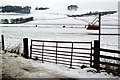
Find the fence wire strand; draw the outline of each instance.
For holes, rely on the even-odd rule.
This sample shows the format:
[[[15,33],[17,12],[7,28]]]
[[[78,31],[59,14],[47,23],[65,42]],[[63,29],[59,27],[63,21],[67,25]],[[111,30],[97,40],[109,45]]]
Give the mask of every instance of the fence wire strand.
[[[5,50],[10,52],[21,53],[22,53],[22,38],[14,37],[5,37]]]

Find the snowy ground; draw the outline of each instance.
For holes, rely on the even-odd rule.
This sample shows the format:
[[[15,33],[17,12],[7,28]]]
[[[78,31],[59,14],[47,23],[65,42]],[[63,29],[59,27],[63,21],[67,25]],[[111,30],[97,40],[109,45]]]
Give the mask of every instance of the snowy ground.
[[[1,52],[0,55],[1,58],[2,56],[2,66],[0,66],[0,69],[2,69],[2,76],[6,78],[33,78],[119,78],[112,75],[113,74],[108,74],[105,72],[104,71],[100,73],[96,73],[96,70],[92,68],[76,69],[71,69],[63,65],[58,65],[51,63],[42,63],[39,61],[35,61],[30,59],[26,59],[22,57],[20,57],[20,56],[13,53],[5,53]]]
[[[79,14],[86,13],[92,11],[102,11],[113,10],[117,10],[117,6],[114,8],[113,6],[114,4],[107,6],[109,4],[103,4],[104,6],[99,6],[102,5],[98,3],[96,4],[97,6],[95,10],[94,4],[93,8],[89,9],[88,6],[86,7],[86,2],[84,5],[80,2],[70,2],[66,4],[66,2],[64,5],[64,1],[61,0],[57,2],[54,0],[56,3],[53,2],[47,3],[48,0],[46,0],[45,3],[37,2],[39,1],[31,2],[26,2],[26,4],[23,0],[23,3],[19,4],[18,1],[15,3],[11,1],[6,4],[3,5],[5,5],[9,4],[14,5],[18,4],[19,5],[26,5],[31,4],[35,6],[33,7],[32,5],[32,10],[31,14],[15,14],[11,13],[9,14],[5,13],[5,14],[0,13],[0,18],[3,19],[8,18],[6,19],[25,17],[33,16],[34,17],[34,21],[22,24],[0,24],[0,34],[4,34],[5,38],[5,47],[6,49],[10,48],[14,48],[18,44],[22,45],[22,42],[23,38],[35,39],[50,40],[55,40],[74,41],[92,41],[98,39],[98,35],[89,35],[84,26],[93,21],[96,16],[86,17],[76,18],[72,18],[65,16],[68,14]],[[93,72],[86,72],[89,70],[95,70],[91,68],[81,69],[70,69],[62,65],[58,65],[49,63],[44,63],[46,64],[40,63],[40,62],[22,58],[17,55],[9,53],[5,54],[0,54],[0,57],[5,58],[1,60],[0,61],[4,63],[2,67],[0,64],[0,69],[3,69],[3,73],[4,77],[9,76],[9,77],[18,78],[27,78],[25,77],[32,78],[42,78],[46,77],[51,78],[89,78],[113,78],[115,77],[110,74],[109,76],[106,72],[97,73]],[[110,15],[104,16],[102,18],[102,24],[106,25],[108,26],[102,26],[102,33],[107,33],[118,34],[118,26],[114,26],[118,24],[118,14],[112,14],[114,15]],[[108,35],[106,36],[101,36],[101,47],[111,49],[118,49],[118,36],[116,35],[110,36],[112,35]],[[34,11],[35,7],[43,6],[47,6],[47,4],[51,4],[50,9],[45,11]],[[67,6],[72,4],[77,4],[79,8],[76,12],[74,11],[69,11],[67,10]],[[63,25],[67,26],[65,27],[67,28],[62,28]],[[117,56],[119,55],[115,55],[113,56]],[[88,5],[91,6],[93,6],[92,5]],[[87,9],[83,9],[86,8],[88,8]],[[37,27],[34,26],[38,25],[37,26]],[[108,55],[110,54],[105,54]]]

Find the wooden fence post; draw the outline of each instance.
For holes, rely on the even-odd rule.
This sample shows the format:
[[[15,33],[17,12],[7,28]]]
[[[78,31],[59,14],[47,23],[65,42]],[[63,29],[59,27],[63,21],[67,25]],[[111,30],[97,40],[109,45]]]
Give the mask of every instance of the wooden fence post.
[[[94,62],[93,67],[97,69],[97,72],[99,72],[100,68],[100,44],[98,40],[94,40]]]
[[[23,41],[23,57],[28,58],[30,58],[28,56],[29,52],[28,47],[28,38],[24,38]]]
[[[2,43],[2,50],[6,49],[5,48],[4,43],[4,35],[1,35]]]

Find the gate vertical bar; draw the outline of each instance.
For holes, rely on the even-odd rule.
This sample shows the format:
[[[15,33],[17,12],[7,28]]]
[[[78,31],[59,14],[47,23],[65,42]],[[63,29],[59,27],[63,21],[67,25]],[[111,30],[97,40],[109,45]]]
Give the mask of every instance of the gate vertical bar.
[[[43,56],[44,50],[44,42],[42,42],[42,64],[43,62],[43,58],[44,54]]]
[[[92,67],[92,40],[91,42],[91,49],[90,58],[91,56],[90,61],[90,67]]]
[[[30,59],[32,59],[32,41],[31,39],[30,51]]]
[[[57,54],[58,42],[56,42],[56,65],[57,63]]]
[[[73,43],[72,41],[71,53],[71,57],[70,68],[72,68],[72,62],[73,50]]]

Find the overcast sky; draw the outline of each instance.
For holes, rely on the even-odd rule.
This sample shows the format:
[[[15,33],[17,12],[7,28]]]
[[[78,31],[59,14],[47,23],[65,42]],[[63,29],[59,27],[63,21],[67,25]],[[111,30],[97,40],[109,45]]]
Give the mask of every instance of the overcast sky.
[[[37,1],[44,1],[42,2],[47,1],[49,2],[50,1],[57,1],[55,2],[60,1],[74,1],[72,2],[76,1],[75,2],[81,1],[79,2],[118,2],[120,0],[0,0],[0,2],[6,3],[15,2],[19,2],[32,1],[32,2]]]
[[[104,10],[110,9],[108,10],[112,9],[110,10],[116,10],[118,8],[118,4],[119,0],[0,0],[0,5],[4,5],[2,6],[9,5],[18,5],[20,6],[24,5],[35,6],[46,7],[59,8],[69,6],[69,5],[74,4],[78,5],[78,7],[84,9],[82,8],[89,9],[106,9]]]

